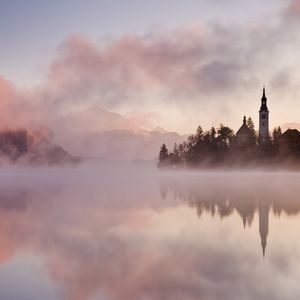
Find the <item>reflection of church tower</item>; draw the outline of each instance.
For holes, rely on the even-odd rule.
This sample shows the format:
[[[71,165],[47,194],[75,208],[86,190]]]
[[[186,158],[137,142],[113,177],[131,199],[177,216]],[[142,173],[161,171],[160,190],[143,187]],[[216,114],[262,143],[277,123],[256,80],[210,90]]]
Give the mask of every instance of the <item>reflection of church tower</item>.
[[[258,209],[259,211],[259,229],[261,240],[261,244],[263,252],[263,256],[265,256],[265,251],[267,242],[267,238],[269,225],[269,206],[266,204],[262,204],[264,203],[260,204]]]
[[[267,99],[265,95],[265,86],[263,89],[263,95],[261,101],[261,105],[259,113],[259,142],[261,143],[265,143],[269,138],[269,112],[267,106]]]

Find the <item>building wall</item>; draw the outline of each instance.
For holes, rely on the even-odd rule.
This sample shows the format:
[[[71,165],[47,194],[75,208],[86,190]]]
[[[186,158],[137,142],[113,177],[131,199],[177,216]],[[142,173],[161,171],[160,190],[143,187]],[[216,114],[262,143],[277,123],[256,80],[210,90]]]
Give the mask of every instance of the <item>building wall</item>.
[[[259,116],[259,138],[260,142],[265,142],[269,137],[269,112],[267,111],[260,111]]]

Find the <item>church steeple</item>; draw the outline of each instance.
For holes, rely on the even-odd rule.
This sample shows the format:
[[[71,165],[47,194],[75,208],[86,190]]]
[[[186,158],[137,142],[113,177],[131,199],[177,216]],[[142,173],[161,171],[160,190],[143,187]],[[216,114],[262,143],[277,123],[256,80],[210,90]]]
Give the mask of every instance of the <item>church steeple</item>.
[[[261,240],[261,248],[262,246],[263,257],[265,257],[266,246],[267,244],[267,239],[269,228],[269,206],[265,203],[261,202],[263,203],[259,203],[258,211],[259,215],[259,229]]]
[[[262,144],[269,140],[269,111],[267,105],[267,99],[266,95],[265,86],[263,86],[263,95],[261,99],[261,106],[259,112],[259,142]]]
[[[267,111],[268,113],[267,102],[266,94],[265,90],[265,86],[263,86],[263,95],[261,99],[261,105],[260,112],[263,111]]]

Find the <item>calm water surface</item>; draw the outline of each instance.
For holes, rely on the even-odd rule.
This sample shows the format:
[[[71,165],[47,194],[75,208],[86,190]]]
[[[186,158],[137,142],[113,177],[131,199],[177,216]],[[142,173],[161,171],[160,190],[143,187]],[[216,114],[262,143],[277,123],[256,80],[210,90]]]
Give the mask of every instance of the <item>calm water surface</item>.
[[[152,299],[162,300],[191,299],[300,299],[300,173],[229,172],[159,172],[153,167],[102,164],[68,169],[5,169],[0,171],[0,299],[44,299],[99,299],[103,300]]]

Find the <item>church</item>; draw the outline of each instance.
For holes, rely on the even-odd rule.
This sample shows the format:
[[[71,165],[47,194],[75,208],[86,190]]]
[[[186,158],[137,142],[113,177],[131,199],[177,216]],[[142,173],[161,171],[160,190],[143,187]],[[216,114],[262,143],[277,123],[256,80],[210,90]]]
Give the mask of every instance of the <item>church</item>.
[[[267,100],[265,90],[265,86],[263,89],[263,95],[261,99],[261,106],[259,112],[259,129],[258,140],[259,144],[263,144],[269,141],[270,140],[269,131],[269,111],[267,105]],[[237,131],[235,139],[235,147],[240,148],[247,148],[257,142],[253,140],[253,134],[251,130],[247,124],[246,117],[247,116],[244,116],[243,121],[243,123],[239,130]]]

